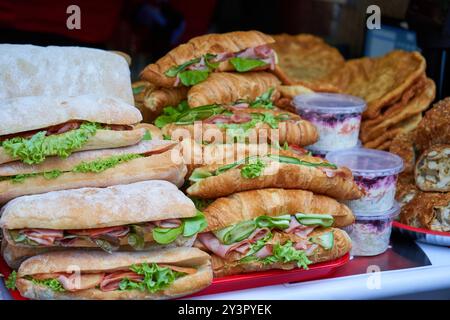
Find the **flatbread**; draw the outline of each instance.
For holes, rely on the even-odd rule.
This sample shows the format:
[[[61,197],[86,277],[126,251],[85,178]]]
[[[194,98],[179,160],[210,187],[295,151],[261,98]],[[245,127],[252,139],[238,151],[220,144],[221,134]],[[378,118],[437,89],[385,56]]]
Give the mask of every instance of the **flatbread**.
[[[426,65],[424,57],[419,52],[408,52],[400,50],[395,50],[381,57],[373,58],[366,57],[358,59],[348,60],[343,67],[338,69],[325,80],[338,87],[345,93],[360,97],[366,101],[368,105],[362,116],[366,119],[373,119],[379,116],[384,107],[390,105],[399,99],[405,90],[411,86],[415,81],[424,74]]]
[[[324,42],[321,38],[308,34],[290,35],[286,34],[273,35],[276,42],[270,45],[277,53],[279,60],[279,64],[286,74],[295,81],[303,81],[313,83],[323,78],[344,65],[344,59],[337,49],[330,46]]]

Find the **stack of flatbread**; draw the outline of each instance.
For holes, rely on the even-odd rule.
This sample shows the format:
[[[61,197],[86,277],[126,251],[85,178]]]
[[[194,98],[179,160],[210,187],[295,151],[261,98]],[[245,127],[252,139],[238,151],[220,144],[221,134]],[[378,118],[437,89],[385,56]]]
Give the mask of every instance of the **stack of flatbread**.
[[[450,102],[450,98],[438,102],[427,112],[415,130],[398,135],[393,141],[389,151],[395,153],[403,158],[406,168],[399,178],[396,198],[402,206],[400,217],[401,222],[415,227],[441,231],[450,232]]]
[[[408,52],[397,50],[378,58],[365,58],[348,60],[344,66],[327,77],[327,81],[339,87],[345,93],[357,96],[366,100],[368,106],[363,115],[360,137],[362,142],[365,147],[384,150],[388,150],[393,140],[398,134],[409,132],[417,126],[422,117],[422,112],[428,108],[435,96],[435,85],[433,81],[425,76],[426,61],[418,52]]]

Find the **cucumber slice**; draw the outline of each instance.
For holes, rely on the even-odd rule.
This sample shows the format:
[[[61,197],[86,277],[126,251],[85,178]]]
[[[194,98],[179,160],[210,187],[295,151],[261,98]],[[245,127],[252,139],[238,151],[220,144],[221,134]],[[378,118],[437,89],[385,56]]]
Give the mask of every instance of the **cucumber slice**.
[[[329,227],[333,225],[334,219],[332,215],[326,214],[312,214],[297,213],[295,216],[298,222],[306,226],[310,226],[317,225],[323,227]]]
[[[328,232],[321,235],[320,236],[312,237],[309,239],[310,241],[319,245],[325,249],[328,250],[332,249],[334,244],[334,233],[331,231],[332,232]]]

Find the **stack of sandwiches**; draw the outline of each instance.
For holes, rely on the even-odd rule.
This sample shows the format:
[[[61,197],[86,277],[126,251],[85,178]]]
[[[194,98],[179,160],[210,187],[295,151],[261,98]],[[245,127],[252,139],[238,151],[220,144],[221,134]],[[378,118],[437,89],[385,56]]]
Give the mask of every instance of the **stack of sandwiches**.
[[[67,53],[67,61],[80,60],[75,56],[86,52],[85,64],[77,64],[76,72],[80,81],[88,77],[92,69],[97,70],[96,78],[86,79],[86,84],[104,74],[106,85],[96,84],[91,90],[67,80],[60,94],[52,81],[47,83],[41,71],[34,74],[32,96],[10,96],[10,91],[2,92],[0,135],[0,192],[2,240],[2,254],[7,264],[18,271],[12,275],[21,294],[25,297],[36,299],[131,299],[159,299],[183,296],[199,290],[211,283],[212,275],[209,256],[192,246],[198,232],[206,227],[205,219],[196,209],[192,201],[177,189],[183,185],[187,170],[178,141],[164,140],[159,128],[142,122],[142,115],[132,104],[131,86],[127,62],[116,54],[75,48],[72,53],[69,49],[30,47],[34,59],[30,64],[46,65],[50,56],[57,63],[65,58],[61,54]],[[0,47],[12,54],[14,61],[22,58],[25,46]],[[51,65],[53,72],[63,75],[64,70],[70,70],[68,65]],[[14,73],[14,63],[11,69],[0,60],[0,68],[8,74]],[[6,88],[11,88],[20,94],[20,85],[9,84]],[[68,269],[76,265],[81,275]]]
[[[275,52],[268,45],[274,41],[271,37],[255,31],[248,31],[198,37],[174,49],[155,63],[148,66],[141,73],[142,82],[135,85],[141,88],[140,103],[153,113],[153,122],[162,132],[165,137],[181,141],[183,156],[188,168],[185,191],[207,218],[208,226],[197,238],[194,246],[211,254],[214,277],[272,269],[308,268],[309,264],[333,259],[345,255],[351,248],[350,238],[340,228],[353,224],[354,218],[351,210],[337,200],[358,199],[362,194],[353,180],[352,173],[346,168],[341,168],[320,158],[313,157],[302,147],[315,143],[318,138],[317,130],[311,123],[279,107],[286,79],[279,71]],[[273,55],[274,59],[264,60]]]

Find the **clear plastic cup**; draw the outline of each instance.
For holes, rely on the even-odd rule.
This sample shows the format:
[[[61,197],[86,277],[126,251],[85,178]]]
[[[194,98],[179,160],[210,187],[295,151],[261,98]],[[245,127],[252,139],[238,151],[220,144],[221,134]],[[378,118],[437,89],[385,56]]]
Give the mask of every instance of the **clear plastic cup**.
[[[304,148],[311,152],[313,156],[320,157],[324,159],[325,159],[327,154],[333,151],[331,150],[319,149],[315,149],[315,148],[311,146],[307,146]],[[358,144],[354,147],[352,148],[361,148],[362,144],[361,140],[358,140],[357,143]]]
[[[360,215],[384,212],[390,209],[394,204],[398,174],[403,170],[403,160],[398,156],[388,152],[377,150],[362,148],[347,149],[349,150],[334,151],[327,154],[326,159],[331,162],[339,166],[344,166],[350,169],[358,186],[365,192],[364,196],[356,200],[349,200],[345,202],[353,212],[358,212]]]
[[[362,113],[366,107],[365,101],[357,97],[342,94],[324,93],[315,93],[311,94],[305,94],[294,97],[293,102],[297,112],[302,118],[309,121],[315,125],[319,133],[319,140],[310,147],[316,150],[326,150],[331,151],[352,148],[357,146]]]
[[[388,249],[390,237],[392,229],[392,223],[395,218],[400,212],[400,206],[395,201],[393,207],[385,212],[372,215],[361,215],[354,211],[355,217],[355,224],[345,227],[344,229],[349,235],[352,241],[352,245],[351,254],[354,256],[372,256],[380,254],[384,252]]]

